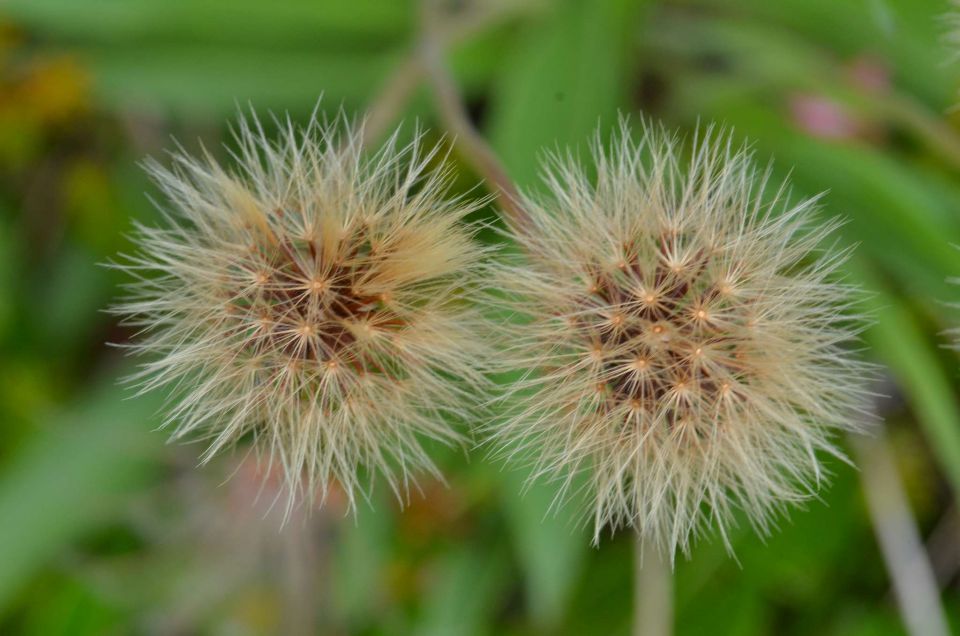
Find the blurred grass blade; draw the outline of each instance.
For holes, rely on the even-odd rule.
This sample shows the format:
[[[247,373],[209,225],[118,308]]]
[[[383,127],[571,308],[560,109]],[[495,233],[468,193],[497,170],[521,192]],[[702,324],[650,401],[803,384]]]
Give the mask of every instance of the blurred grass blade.
[[[149,422],[161,399],[155,394],[132,400],[123,400],[125,391],[111,379],[88,399],[45,426],[46,430],[20,451],[0,474],[0,586],[0,612],[8,605],[17,592],[35,572],[79,536],[107,519],[124,505],[126,495],[147,476],[152,463],[151,458],[160,436],[151,432]]]
[[[516,182],[525,187],[534,182],[538,169],[536,159],[545,149],[587,142],[601,122],[608,127],[616,123],[617,110],[626,102],[626,74],[631,70],[633,37],[639,29],[638,19],[645,0],[598,0],[594,2],[561,2],[553,15],[528,33],[504,63],[504,72],[494,90],[489,134],[493,144]]]
[[[865,54],[879,54],[893,66],[896,80],[937,110],[945,109],[955,102],[955,93],[960,67],[946,64],[951,55],[941,43],[947,26],[940,19],[950,8],[945,0],[883,0],[883,11],[877,11],[877,3],[869,0],[846,1],[820,0],[692,0],[693,3],[728,12],[734,15],[749,15],[785,25],[802,34],[811,41],[830,47],[837,53],[849,57]]]
[[[348,42],[363,38],[382,44],[386,40],[400,36],[412,26],[412,0],[323,0],[286,0],[282,2],[265,2],[253,0],[6,0],[0,6],[0,12],[24,24],[36,32],[68,39],[107,42],[142,42],[146,39],[209,42],[226,40],[251,45],[331,44],[331,38]]]
[[[931,349],[931,344],[924,337],[924,332],[907,309],[876,277],[872,276],[864,263],[857,261],[852,265],[854,273],[869,291],[875,294],[871,301],[876,323],[866,332],[866,338],[875,353],[890,369],[914,411],[929,441],[931,449],[950,483],[956,498],[960,501],[960,409],[948,378]]]
[[[528,483],[529,471],[511,468],[500,473],[504,494],[501,502],[512,530],[517,557],[524,569],[528,608],[536,624],[543,626],[556,624],[562,617],[568,601],[579,576],[590,545],[590,538],[575,521],[573,511],[567,508],[555,513],[551,508],[557,489],[556,484],[539,481]]]
[[[386,568],[390,560],[391,539],[395,534],[394,517],[386,512],[390,509],[389,502],[382,501],[381,496],[374,506],[359,506],[354,517],[348,517],[341,522],[332,564],[333,579],[336,583],[332,590],[338,611],[353,625],[361,626],[366,625],[369,618],[377,613],[387,597],[385,582]]]
[[[253,104],[256,108],[283,111],[310,111],[322,94],[338,102],[364,103],[394,65],[398,56],[393,53],[311,53],[281,51],[233,50],[221,46],[174,46],[95,49],[79,49],[76,54],[92,70],[96,94],[106,107],[137,109],[144,112],[171,111],[179,115],[217,117],[232,113],[238,105]]]
[[[420,636],[445,636],[453,634],[468,636],[492,633],[494,611],[508,570],[506,557],[500,553],[492,554],[469,548],[460,548],[445,553],[424,603],[424,615],[419,626],[414,632]]]
[[[722,59],[730,73],[730,84],[740,84],[739,90],[753,92],[752,100],[781,99],[785,95],[815,96],[834,103],[863,123],[881,123],[890,128],[910,134],[955,167],[960,165],[960,135],[943,117],[939,110],[927,106],[895,84],[886,85],[888,68],[886,62],[866,54],[843,61],[793,31],[762,21],[744,18],[732,19],[709,17],[694,19],[667,14],[657,18],[655,31],[644,43],[658,51],[667,51],[695,69],[703,58]],[[870,73],[874,73],[874,85],[869,84]]]
[[[957,252],[949,243],[960,238],[955,222],[947,223],[938,218],[940,201],[912,175],[910,169],[884,154],[862,146],[824,143],[798,135],[783,139],[776,147],[777,159],[794,168],[795,182],[807,190],[829,190],[828,196],[839,213],[850,219],[850,237],[862,241],[864,250],[879,261],[885,263],[907,288],[916,287],[939,297],[950,290],[943,279],[957,267]],[[844,179],[835,179],[836,174],[844,174]]]

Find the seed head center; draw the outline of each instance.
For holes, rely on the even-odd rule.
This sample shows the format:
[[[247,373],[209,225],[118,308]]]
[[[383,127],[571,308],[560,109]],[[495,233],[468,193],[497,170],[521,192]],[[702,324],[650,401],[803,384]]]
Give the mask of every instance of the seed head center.
[[[668,426],[699,426],[700,413],[712,413],[719,401],[729,399],[733,384],[743,376],[744,365],[735,362],[741,350],[737,338],[725,332],[724,326],[711,322],[711,308],[729,300],[718,300],[723,285],[709,278],[709,262],[712,257],[706,250],[697,250],[686,258],[665,258],[651,265],[652,271],[636,257],[613,264],[608,271],[597,265],[590,268],[591,276],[588,286],[589,301],[598,311],[591,316],[573,312],[567,319],[570,325],[591,338],[586,350],[591,363],[598,408],[605,411],[621,408],[621,412],[658,414]],[[708,348],[722,342],[723,356],[707,360]]]
[[[386,302],[392,299],[393,289],[381,289],[369,293],[362,287],[371,277],[371,268],[377,268],[384,257],[368,258],[368,227],[362,226],[340,238],[339,244],[329,247],[334,253],[324,253],[323,241],[279,235],[276,249],[266,255],[269,263],[254,274],[255,287],[246,285],[234,295],[229,307],[252,327],[247,345],[251,351],[270,351],[331,369],[323,360],[336,356],[356,370],[382,370],[383,366],[373,359],[364,346],[357,346],[358,337],[370,339],[376,325],[378,331],[404,328],[405,323]],[[309,269],[324,263],[322,272]]]

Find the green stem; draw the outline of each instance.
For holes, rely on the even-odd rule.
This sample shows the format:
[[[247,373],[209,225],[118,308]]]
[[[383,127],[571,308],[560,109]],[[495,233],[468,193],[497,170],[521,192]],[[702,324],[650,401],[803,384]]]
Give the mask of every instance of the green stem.
[[[673,624],[673,585],[672,566],[659,547],[648,542],[638,535],[634,547],[634,573],[635,577],[634,598],[634,623],[633,632],[634,636],[671,636]]]

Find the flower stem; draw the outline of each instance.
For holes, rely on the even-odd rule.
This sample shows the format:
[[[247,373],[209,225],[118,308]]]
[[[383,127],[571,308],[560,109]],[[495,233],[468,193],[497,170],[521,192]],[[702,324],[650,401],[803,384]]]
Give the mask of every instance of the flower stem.
[[[398,117],[412,97],[423,77],[423,69],[416,55],[404,59],[388,78],[380,90],[369,104],[367,109],[361,142],[363,146],[371,146],[382,137]]]
[[[949,632],[936,580],[910,509],[897,468],[882,425],[877,424],[872,436],[851,435],[850,440],[861,470],[861,481],[872,524],[892,581],[896,599],[907,630],[912,635],[946,636]]]
[[[470,120],[462,95],[443,58],[442,44],[438,25],[439,19],[430,0],[425,0],[423,4],[422,34],[420,51],[423,63],[440,116],[448,130],[453,134],[464,157],[476,172],[485,179],[496,192],[507,221],[520,228],[529,227],[530,218],[521,205],[519,192],[495,153]]]
[[[646,541],[638,534],[634,546],[634,623],[633,632],[634,636],[668,636],[672,633],[673,613],[673,580],[671,564],[658,547]]]
[[[399,63],[385,80],[380,89],[372,98],[367,106],[361,146],[372,146],[383,137],[407,105],[425,78],[424,60],[419,49],[415,47]],[[505,4],[501,6],[482,6],[447,21],[433,29],[431,33],[441,47],[454,46],[492,26],[509,18],[517,9]]]

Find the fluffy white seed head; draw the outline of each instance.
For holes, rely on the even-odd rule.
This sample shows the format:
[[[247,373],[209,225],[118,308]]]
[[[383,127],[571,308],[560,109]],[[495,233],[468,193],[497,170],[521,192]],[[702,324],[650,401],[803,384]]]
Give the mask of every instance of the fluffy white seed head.
[[[683,160],[681,143],[661,130],[643,126],[640,143],[634,143],[625,124],[608,154],[596,143],[589,169],[570,156],[553,158],[544,172],[548,194],[523,200],[531,221],[510,231],[527,255],[525,262],[503,268],[503,285],[512,290],[513,308],[526,318],[507,359],[508,368],[527,370],[523,380],[511,389],[509,415],[494,434],[506,453],[532,452],[540,475],[561,476],[565,495],[581,472],[591,502],[596,541],[603,527],[631,526],[666,552],[687,551],[695,534],[714,525],[725,540],[735,509],[741,508],[760,532],[767,532],[774,512],[810,496],[824,475],[817,453],[839,454],[831,441],[832,432],[856,428],[869,369],[846,347],[859,329],[857,320],[846,317],[856,290],[835,280],[844,254],[826,252],[819,247],[836,223],[813,224],[814,200],[787,206],[783,191],[764,191],[768,173],[757,173],[748,149],[732,147],[730,137],[707,130],[694,139],[690,161]]]
[[[482,251],[462,221],[477,206],[445,198],[446,175],[428,170],[434,153],[423,154],[416,143],[400,149],[395,137],[370,157],[360,150],[361,131],[344,121],[319,124],[315,117],[305,129],[280,121],[279,141],[268,139],[256,117],[241,120],[236,135],[235,169],[224,168],[206,153],[199,160],[179,151],[173,154],[171,169],[152,161],[147,168],[165,195],[165,227],[138,227],[138,252],[118,265],[137,278],[119,312],[140,331],[132,348],[151,357],[137,377],[145,391],[164,384],[175,390],[165,419],[176,427],[175,437],[196,434],[210,438],[204,460],[247,435],[261,455],[282,465],[293,504],[298,494],[324,495],[331,479],[339,483],[352,504],[361,484],[359,470],[383,474],[401,497],[415,468],[435,471],[417,436],[449,442],[459,438],[448,421],[467,416],[466,406],[483,379],[474,361],[484,358],[481,319],[471,295],[479,289]]]

